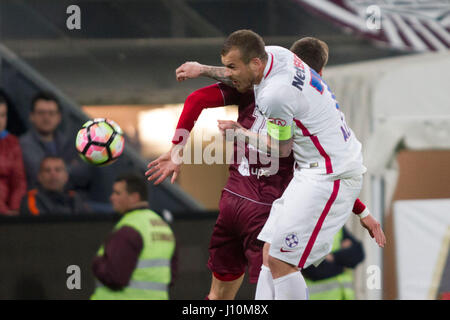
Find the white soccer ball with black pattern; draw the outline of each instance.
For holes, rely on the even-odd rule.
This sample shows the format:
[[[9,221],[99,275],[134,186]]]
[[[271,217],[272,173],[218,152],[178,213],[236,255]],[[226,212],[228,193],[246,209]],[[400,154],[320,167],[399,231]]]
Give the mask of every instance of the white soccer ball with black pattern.
[[[103,166],[108,165],[116,161],[123,152],[124,148],[124,139],[123,132],[119,125],[112,120],[101,118],[97,118],[92,120],[87,121],[78,132],[76,139],[76,148],[81,158],[88,163],[98,166]]]

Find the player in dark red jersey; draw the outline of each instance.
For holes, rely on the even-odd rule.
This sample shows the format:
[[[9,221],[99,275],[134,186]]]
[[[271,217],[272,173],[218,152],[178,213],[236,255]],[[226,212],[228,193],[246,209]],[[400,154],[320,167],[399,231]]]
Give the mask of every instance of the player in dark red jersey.
[[[219,215],[214,228],[209,247],[210,256],[208,262],[208,267],[213,272],[211,288],[207,299],[234,299],[243,279],[246,267],[248,267],[249,279],[250,283],[256,283],[262,264],[262,251],[263,243],[257,237],[269,215],[272,202],[281,196],[292,177],[294,160],[292,154],[286,158],[279,158],[278,170],[277,174],[267,174],[270,163],[267,163],[267,158],[256,163],[249,163],[248,159],[256,159],[255,153],[260,157],[265,157],[261,153],[246,146],[244,156],[240,159],[235,159],[229,167],[229,178],[223,190],[219,205]],[[186,133],[190,132],[203,109],[238,104],[238,117],[237,122],[243,127],[257,132],[264,127],[265,122],[262,116],[255,107],[253,90],[242,93],[235,89],[222,83],[218,83],[198,90],[189,95],[185,102],[183,110],[178,123],[171,150],[149,164],[149,169],[146,173],[148,180],[155,180],[156,185],[172,174],[171,183],[175,181],[181,165],[174,162],[172,158],[173,151],[180,152],[188,137]],[[320,72],[326,63],[328,55],[328,49],[324,43],[310,40],[296,42],[291,49],[307,63]],[[359,214],[365,210],[365,205],[357,199],[353,210],[355,214]],[[234,143],[235,155],[239,154],[237,142]],[[219,76],[216,80],[222,80]]]

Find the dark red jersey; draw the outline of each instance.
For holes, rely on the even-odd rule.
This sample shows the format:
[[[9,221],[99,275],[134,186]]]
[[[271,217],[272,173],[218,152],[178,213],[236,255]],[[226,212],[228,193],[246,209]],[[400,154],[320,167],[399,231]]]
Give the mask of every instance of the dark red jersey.
[[[234,158],[229,168],[229,178],[224,188],[225,190],[251,200],[268,204],[272,204],[273,201],[280,197],[292,178],[293,172],[294,159],[292,153],[289,157],[283,158],[274,158],[273,161],[277,161],[277,166],[272,162],[270,157],[264,152],[260,152],[250,145],[244,145],[245,150],[242,150],[242,144],[234,142]],[[255,107],[254,93],[251,91],[244,94],[241,94],[234,89],[223,85],[219,85],[223,94],[226,99],[234,99],[232,104],[238,104],[238,117],[237,122],[247,129],[260,134],[265,134],[267,130],[265,117]],[[274,171],[270,168],[277,169]]]
[[[233,158],[229,167],[229,177],[224,189],[229,192],[252,201],[269,204],[281,196],[292,177],[294,160],[292,153],[288,158],[275,158],[279,165],[270,162],[270,158],[264,153],[258,151],[252,146],[235,141]],[[262,133],[266,132],[266,118],[255,108],[254,95],[252,91],[242,94],[235,89],[220,83],[196,90],[187,98],[177,129],[185,129],[190,131],[201,112],[203,108],[217,107],[228,105],[238,105],[238,122],[245,128],[255,132]],[[176,134],[172,142],[177,144],[182,142]],[[274,172],[271,168],[279,169]]]

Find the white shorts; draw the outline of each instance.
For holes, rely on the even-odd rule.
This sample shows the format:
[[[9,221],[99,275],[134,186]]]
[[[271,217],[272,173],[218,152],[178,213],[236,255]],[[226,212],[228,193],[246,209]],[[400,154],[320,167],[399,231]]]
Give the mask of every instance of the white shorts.
[[[351,214],[354,203],[360,192],[362,185],[362,176],[332,181],[325,177],[304,174],[296,170],[293,178],[282,196],[273,203],[269,217],[259,235],[258,239],[271,244],[269,255],[278,259],[297,266],[301,269],[305,268],[312,264],[318,265],[332,249],[334,235],[342,228]]]

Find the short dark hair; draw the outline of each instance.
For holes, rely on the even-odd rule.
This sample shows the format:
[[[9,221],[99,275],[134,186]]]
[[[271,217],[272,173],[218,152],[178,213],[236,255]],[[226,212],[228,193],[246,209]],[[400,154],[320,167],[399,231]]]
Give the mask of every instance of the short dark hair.
[[[231,49],[236,48],[240,50],[241,56],[242,61],[247,64],[254,58],[258,58],[262,60],[267,60],[267,54],[265,50],[265,44],[261,36],[251,30],[242,29],[244,30],[239,30],[232,33],[228,36],[223,45],[221,53],[222,56],[226,55]]]
[[[59,112],[61,112],[61,108],[58,100],[55,95],[54,96],[51,92],[45,91],[40,91],[34,95],[32,99],[31,106],[31,112],[34,112],[35,110],[35,106],[37,101],[39,100],[54,101],[56,104]]]
[[[0,89],[0,104],[5,104],[7,107],[8,109],[10,102],[9,97],[7,95],[5,91],[1,88]]]
[[[298,56],[302,60],[318,73],[324,68],[328,61],[328,57],[329,49],[327,44],[323,41],[313,37],[306,37],[296,41],[291,47],[290,50]]]
[[[8,104],[6,99],[0,92],[0,105],[5,104],[8,108]]]
[[[141,202],[142,201],[147,201],[148,195],[147,185],[144,180],[144,178],[140,175],[136,173],[132,172],[133,173],[124,173],[119,175],[115,180],[115,182],[119,182],[124,181],[126,184],[126,189],[129,194],[136,192],[139,194]]]

